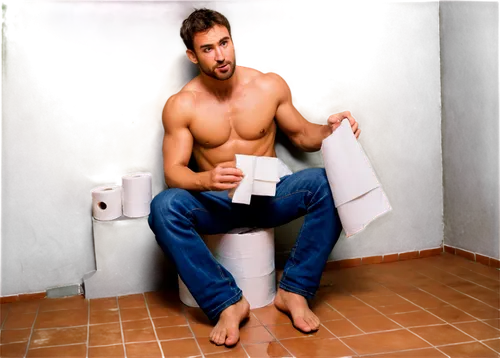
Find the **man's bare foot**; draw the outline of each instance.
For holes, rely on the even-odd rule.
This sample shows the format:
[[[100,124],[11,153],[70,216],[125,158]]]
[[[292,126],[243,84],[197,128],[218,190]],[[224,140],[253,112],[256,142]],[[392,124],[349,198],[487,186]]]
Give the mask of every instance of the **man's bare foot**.
[[[231,346],[236,344],[239,339],[239,325],[244,319],[249,318],[250,306],[247,300],[243,296],[242,299],[234,304],[226,308],[220,315],[220,317],[216,325],[213,329],[210,335],[210,340],[217,345],[222,345]]]
[[[275,306],[280,310],[288,314],[292,317],[293,325],[301,331],[306,333],[318,330],[320,325],[320,320],[309,308],[306,298],[302,296],[279,288],[274,301]]]

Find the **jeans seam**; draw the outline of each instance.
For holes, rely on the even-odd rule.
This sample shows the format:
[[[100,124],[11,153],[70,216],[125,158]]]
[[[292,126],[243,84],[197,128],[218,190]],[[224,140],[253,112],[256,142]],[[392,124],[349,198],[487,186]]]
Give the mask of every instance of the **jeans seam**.
[[[301,292],[307,295],[308,296],[313,296],[315,295],[310,292],[305,290],[299,289],[301,288],[294,287],[282,282],[280,282],[280,286],[282,286],[286,289],[290,289],[289,290]]]
[[[284,196],[276,197],[271,201],[274,202],[275,202],[289,197],[298,193],[307,193],[312,194],[312,192],[308,190],[300,190],[292,193],[290,193]]]
[[[225,305],[228,302],[241,295],[242,295],[241,289],[240,292],[236,293],[236,294],[214,308],[207,313],[209,314],[217,310],[221,307]]]
[[[288,272],[294,267],[295,267],[295,254],[298,247],[300,243],[301,235],[305,228],[307,224],[308,223],[304,222],[299,232],[293,249],[291,255],[291,259],[293,259],[292,263],[290,265],[283,273],[282,280],[286,280]],[[303,190],[292,193],[293,194],[305,192],[310,194],[313,195],[312,191],[306,190]]]

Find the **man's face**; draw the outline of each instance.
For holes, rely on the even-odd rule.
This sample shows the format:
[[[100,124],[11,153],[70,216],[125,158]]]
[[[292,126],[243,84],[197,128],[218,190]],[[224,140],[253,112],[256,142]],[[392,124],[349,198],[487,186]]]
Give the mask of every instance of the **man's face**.
[[[233,75],[236,68],[236,63],[234,47],[227,28],[223,26],[217,25],[205,32],[198,33],[194,36],[193,43],[195,51],[194,53],[198,66],[203,73],[212,78],[223,81],[229,79]]]

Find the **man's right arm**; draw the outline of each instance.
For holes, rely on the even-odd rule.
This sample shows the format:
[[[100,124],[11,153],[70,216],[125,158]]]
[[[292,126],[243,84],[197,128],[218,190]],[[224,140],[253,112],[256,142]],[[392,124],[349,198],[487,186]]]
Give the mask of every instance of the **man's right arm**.
[[[220,190],[228,190],[236,187],[241,179],[242,174],[239,169],[234,168],[234,163],[222,163],[212,170],[199,173],[194,172],[187,167],[192,154],[194,138],[189,128],[189,124],[193,117],[194,100],[191,93],[187,92],[181,92],[169,98],[163,110],[162,119],[164,128],[163,155],[165,183],[171,188],[180,188],[195,191]]]

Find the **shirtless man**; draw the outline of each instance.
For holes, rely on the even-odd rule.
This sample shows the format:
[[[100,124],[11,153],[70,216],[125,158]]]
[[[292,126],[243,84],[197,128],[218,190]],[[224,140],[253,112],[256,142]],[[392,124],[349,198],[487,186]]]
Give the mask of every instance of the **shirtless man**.
[[[174,262],[181,277],[199,305],[211,320],[217,321],[209,339],[216,344],[231,346],[238,342],[240,322],[249,316],[249,305],[229,272],[215,260],[198,234],[224,233],[239,227],[275,227],[305,215],[304,223],[285,268],[274,303],[278,309],[290,315],[295,327],[304,333],[319,329],[319,319],[308,307],[307,299],[312,298],[318,288],[323,269],[342,229],[323,168],[310,168],[282,177],[277,186],[275,197],[253,196],[251,205],[233,204],[227,191],[236,188],[244,173],[235,167],[235,154],[275,157],[275,137],[277,124],[297,147],[305,151],[316,151],[320,149],[322,141],[338,127],[343,119],[348,119],[356,138],[361,134],[357,122],[348,112],[331,115],[326,125],[311,124],[293,107],[290,89],[281,77],[273,73],[265,74],[253,69],[237,66],[229,22],[221,13],[206,9],[195,10],[183,23],[180,34],[186,46],[188,59],[199,67],[200,74],[183,87],[181,91],[168,99],[163,111],[163,123],[165,131],[163,150],[165,180],[169,188],[156,196],[152,202],[149,223],[162,249]],[[196,173],[187,167],[192,153],[200,169]]]

